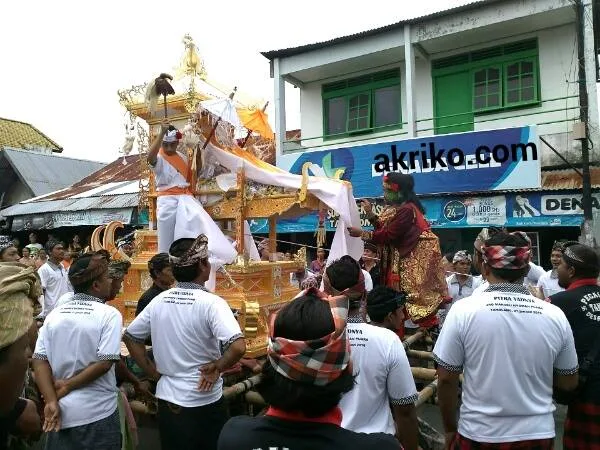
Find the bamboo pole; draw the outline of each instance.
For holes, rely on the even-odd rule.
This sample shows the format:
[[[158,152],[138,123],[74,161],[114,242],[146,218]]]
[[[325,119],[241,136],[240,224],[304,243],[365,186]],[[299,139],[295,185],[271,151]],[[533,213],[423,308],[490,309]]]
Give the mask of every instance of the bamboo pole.
[[[423,331],[419,331],[414,334],[408,337],[404,340],[403,341],[403,345],[405,349],[407,349],[412,345],[420,340],[426,336],[426,333]]]
[[[429,360],[433,360],[433,356],[432,352],[416,350],[408,349],[406,352],[409,357],[417,358],[422,359]]]
[[[262,407],[267,406],[268,406],[265,400],[264,399],[258,392],[254,391],[249,391],[245,393],[245,399],[248,403]]]
[[[244,393],[248,391],[253,387],[260,383],[262,379],[262,375],[258,374],[251,377],[243,381],[223,389],[223,397],[227,399],[232,398],[240,394]]]
[[[435,379],[437,375],[437,373],[435,369],[426,368],[418,367],[411,367],[411,371],[414,378],[416,379],[429,381]]]
[[[417,401],[415,403],[415,407],[417,408],[421,406],[429,400],[433,396],[434,396],[437,391],[438,387],[438,379],[434,379],[430,384],[425,387],[419,392]]]

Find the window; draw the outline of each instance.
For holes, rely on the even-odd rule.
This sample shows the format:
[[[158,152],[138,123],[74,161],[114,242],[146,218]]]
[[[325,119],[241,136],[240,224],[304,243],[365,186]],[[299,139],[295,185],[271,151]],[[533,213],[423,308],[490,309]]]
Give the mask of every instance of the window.
[[[478,69],[473,73],[474,82],[473,105],[473,109],[477,111],[496,108],[501,106],[502,93],[501,92],[501,75],[502,71],[500,67],[494,67],[490,68]]]
[[[398,68],[323,85],[322,92],[324,111],[324,135],[331,138],[346,136],[350,134],[378,131],[390,127],[401,127],[401,112],[400,77]]]
[[[540,86],[538,64],[538,49],[537,40],[533,39],[480,50],[433,61],[433,74],[434,79],[456,73],[469,73],[471,80],[471,96],[472,114],[518,107],[525,107],[537,104],[540,100]],[[435,96],[449,96],[450,92],[435,92]]]
[[[538,101],[537,94],[538,90],[536,87],[537,76],[536,71],[536,63],[532,60],[524,60],[511,63],[505,65],[506,77],[506,90],[505,105],[513,105],[526,104]]]

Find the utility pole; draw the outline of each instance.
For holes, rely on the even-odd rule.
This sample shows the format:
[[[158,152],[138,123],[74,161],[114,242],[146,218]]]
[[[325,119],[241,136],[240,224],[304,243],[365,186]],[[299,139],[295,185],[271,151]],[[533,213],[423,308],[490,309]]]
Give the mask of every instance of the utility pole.
[[[580,112],[580,121],[584,123],[585,137],[581,141],[582,171],[582,199],[584,218],[584,222],[582,226],[582,241],[589,245],[593,245],[593,216],[592,197],[591,180],[589,164],[589,126],[588,128],[589,115],[587,82],[585,64],[585,14],[585,7],[582,0],[574,0],[576,13],[576,24],[578,51],[578,77]]]

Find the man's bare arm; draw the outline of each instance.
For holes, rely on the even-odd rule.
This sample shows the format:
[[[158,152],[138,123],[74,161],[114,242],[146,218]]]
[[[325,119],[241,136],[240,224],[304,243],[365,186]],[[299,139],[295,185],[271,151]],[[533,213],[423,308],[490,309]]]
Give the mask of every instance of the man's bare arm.
[[[396,426],[396,435],[405,450],[418,450],[418,424],[415,405],[411,404],[409,405],[393,405],[393,415]]]
[[[147,376],[154,381],[158,381],[161,375],[157,370],[155,364],[148,358],[146,350],[145,344],[140,342],[135,341],[125,334],[123,340],[127,347],[130,353],[130,355]]]
[[[161,123],[161,128],[159,133],[150,146],[148,153],[147,158],[148,163],[152,166],[156,165],[157,160],[157,156],[162,145],[162,141],[164,136],[168,130],[169,125],[166,119]]]

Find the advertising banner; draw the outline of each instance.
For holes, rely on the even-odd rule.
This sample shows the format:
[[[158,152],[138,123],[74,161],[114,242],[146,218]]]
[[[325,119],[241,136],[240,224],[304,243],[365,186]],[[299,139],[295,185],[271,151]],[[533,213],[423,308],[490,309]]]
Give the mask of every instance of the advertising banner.
[[[20,231],[34,229],[50,229],[62,227],[96,225],[106,224],[112,221],[119,221],[126,225],[131,224],[132,220],[133,208],[122,208],[120,209],[106,209],[49,213],[33,215],[17,216],[12,219],[11,231]]]
[[[420,198],[426,212],[426,218],[434,228],[479,228],[489,226],[524,227],[569,226],[579,226],[583,219],[581,194],[548,193],[533,192],[515,194],[473,197],[447,196],[432,198]],[[314,232],[318,225],[318,218],[316,213],[297,218],[277,221],[277,233]],[[250,221],[251,233],[268,233],[268,223],[266,219]],[[337,216],[334,211],[329,210],[325,219],[326,229],[331,231],[337,227]],[[382,199],[371,199],[374,212],[378,214],[382,211],[384,204]],[[362,226],[368,228],[370,224],[359,202]],[[594,210],[600,212],[600,193],[596,193],[593,200]]]
[[[281,155],[277,159],[277,166],[299,175],[305,162],[313,163],[311,170],[314,175],[331,177],[339,171],[343,171],[342,179],[352,182],[355,197],[380,197],[382,193],[382,176],[389,172],[399,172],[413,175],[415,179],[415,191],[419,194],[429,194],[511,190],[516,189],[537,189],[541,187],[541,157],[536,129],[533,126],[441,135],[412,139],[323,150],[311,150]]]

